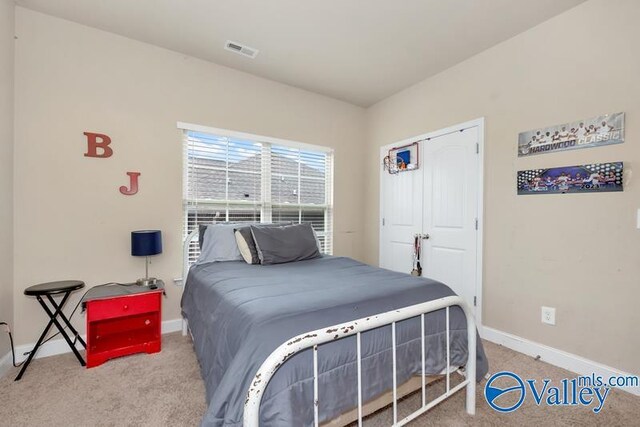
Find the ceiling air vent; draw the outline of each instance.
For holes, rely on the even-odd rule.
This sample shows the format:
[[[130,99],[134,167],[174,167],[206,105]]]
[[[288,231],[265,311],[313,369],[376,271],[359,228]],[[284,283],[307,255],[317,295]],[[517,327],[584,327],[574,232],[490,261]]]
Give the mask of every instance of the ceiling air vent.
[[[227,41],[225,45],[225,49],[248,57],[252,59],[256,57],[259,51],[257,49],[246,46],[236,42],[231,41]]]

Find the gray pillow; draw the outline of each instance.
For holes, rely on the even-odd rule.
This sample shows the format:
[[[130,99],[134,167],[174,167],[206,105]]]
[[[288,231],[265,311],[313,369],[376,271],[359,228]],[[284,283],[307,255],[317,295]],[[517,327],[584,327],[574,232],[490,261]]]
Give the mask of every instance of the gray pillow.
[[[232,224],[237,226],[244,225],[248,226],[250,224],[260,224],[257,222],[246,222],[242,223],[232,222],[215,222],[211,223],[199,224],[198,227],[199,232],[198,235],[198,241],[199,249],[202,249],[203,243],[205,239],[206,231],[207,227],[211,225],[221,225],[219,224],[227,225]]]
[[[209,262],[226,261],[242,261],[243,259],[237,245],[234,233],[234,229],[238,227],[238,223],[223,223],[221,224],[209,224],[204,231],[201,252],[196,264],[200,264]]]
[[[244,260],[249,264],[260,264],[260,258],[259,258],[255,242],[252,235],[250,225],[238,227],[234,230],[238,247]],[[282,223],[270,224],[260,224],[254,226],[261,228],[269,228],[287,226],[293,224],[290,222],[280,222]]]
[[[312,228],[310,224],[297,224],[288,226],[267,228],[252,225],[250,228],[256,247],[261,264],[266,265],[298,261],[316,258],[321,256],[317,244]]]

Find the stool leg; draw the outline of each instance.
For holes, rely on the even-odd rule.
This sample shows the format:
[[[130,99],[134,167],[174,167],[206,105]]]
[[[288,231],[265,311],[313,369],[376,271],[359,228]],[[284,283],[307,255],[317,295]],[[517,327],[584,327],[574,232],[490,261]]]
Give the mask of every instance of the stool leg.
[[[86,343],[82,338],[75,328],[71,325],[70,321],[66,317],[62,311],[60,311],[59,317],[63,320],[76,339],[83,345],[86,350],[86,346],[87,347]],[[55,300],[50,296],[52,295],[47,295],[47,297],[51,304],[55,307],[56,307]]]
[[[22,377],[27,368],[31,362],[41,344],[45,337],[48,333],[52,325],[54,324],[52,320],[50,320],[44,331],[39,338],[35,345],[33,349],[29,354],[27,360],[24,362],[18,375],[15,379],[15,381],[19,381]],[[40,299],[39,295],[37,298]]]
[[[86,363],[73,343],[64,330],[62,326],[58,321],[56,317],[61,314],[63,305],[70,293],[67,293],[59,306],[56,305],[54,300],[53,304],[56,309],[55,313],[52,313],[49,308],[46,304],[42,299],[38,297],[38,301],[39,301],[43,308],[49,315],[63,337],[71,349],[82,366],[86,366]]]

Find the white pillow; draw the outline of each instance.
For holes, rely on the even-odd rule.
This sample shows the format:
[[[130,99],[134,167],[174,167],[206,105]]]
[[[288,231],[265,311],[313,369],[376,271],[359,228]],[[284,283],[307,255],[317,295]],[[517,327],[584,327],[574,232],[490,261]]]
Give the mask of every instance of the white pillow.
[[[242,257],[246,263],[250,264],[254,264],[252,254],[248,244],[244,237],[241,233],[239,229],[234,232],[239,251]]]
[[[207,226],[202,244],[201,252],[196,264],[200,264],[209,262],[230,261],[242,261],[243,259],[238,247],[234,233],[234,228],[238,228],[238,224],[226,223],[222,224],[211,224]]]

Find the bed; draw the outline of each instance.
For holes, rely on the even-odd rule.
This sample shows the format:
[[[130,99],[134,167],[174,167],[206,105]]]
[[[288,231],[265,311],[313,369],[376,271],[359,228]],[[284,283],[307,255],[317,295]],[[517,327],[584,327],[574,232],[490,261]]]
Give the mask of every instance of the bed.
[[[360,402],[379,406],[389,392],[411,383],[424,370],[428,376],[447,373],[447,367],[467,366],[467,341],[476,342],[475,380],[480,380],[488,371],[488,363],[480,340],[467,334],[467,319],[462,308],[453,304],[454,293],[442,283],[374,267],[343,257],[323,256],[315,259],[274,265],[250,265],[242,261],[200,263],[190,267],[182,299],[182,313],[188,323],[205,386],[208,408],[202,420],[202,426],[241,426],[246,405],[257,386],[263,387],[256,411],[260,426],[305,426],[317,424],[340,425],[353,421],[353,411]],[[407,307],[416,307],[443,300],[448,307],[429,312],[417,311],[409,318],[390,325],[379,326],[355,336],[348,326],[355,319],[367,320],[381,313],[399,313]],[[309,349],[302,345],[308,331],[321,330],[332,338]],[[269,368],[270,382],[260,384],[265,364],[275,357],[282,357],[282,361]],[[334,331],[326,328],[342,323],[343,329]]]

